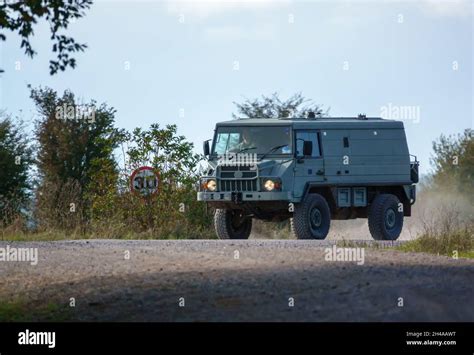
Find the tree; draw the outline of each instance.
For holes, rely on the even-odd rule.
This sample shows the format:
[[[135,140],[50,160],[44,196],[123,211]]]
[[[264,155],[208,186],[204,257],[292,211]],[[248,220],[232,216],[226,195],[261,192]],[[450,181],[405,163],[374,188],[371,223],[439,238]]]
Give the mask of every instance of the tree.
[[[130,137],[132,144],[127,152],[129,164],[133,170],[143,165],[150,165],[160,171],[161,177],[166,186],[162,187],[166,189],[194,183],[195,174],[194,170],[201,158],[198,154],[193,154],[193,143],[186,141],[184,136],[177,135],[177,125],[168,125],[164,128],[160,128],[159,124],[152,124],[149,130],[143,130],[140,128],[135,128]]]
[[[461,193],[471,195],[474,193],[474,142],[472,138],[472,130],[466,129],[463,134],[459,134],[455,136],[449,136],[441,135],[433,144],[434,154],[430,160],[434,167],[433,180],[434,184],[445,189],[461,192]]]
[[[275,118],[298,117],[307,117],[309,112],[314,112],[316,117],[327,117],[329,109],[323,112],[322,106],[315,103],[311,100],[304,98],[301,93],[297,93],[286,100],[281,100],[279,96],[276,92],[268,96],[262,95],[262,98],[247,99],[242,103],[233,102],[237,108],[237,114],[232,114],[233,118]]]
[[[63,71],[69,66],[73,68],[76,66],[76,60],[69,55],[72,53],[83,51],[88,45],[77,43],[73,38],[59,33],[62,30],[66,30],[71,20],[75,20],[84,16],[86,10],[90,8],[93,0],[25,0],[19,1],[3,1],[0,5],[0,30],[9,30],[18,34],[21,38],[21,48],[24,48],[26,55],[32,58],[37,54],[31,44],[31,38],[34,34],[34,25],[36,25],[39,19],[43,19],[48,22],[53,43],[52,49],[57,55],[56,60],[50,60],[50,74],[53,75],[60,70]],[[7,36],[3,33],[0,33],[0,41],[5,41]]]
[[[38,203],[38,212],[44,211],[41,218],[46,225],[72,228],[89,220],[92,207],[97,199],[109,192],[108,188],[116,188],[118,173],[114,159],[113,152],[123,138],[123,132],[114,127],[114,120],[115,110],[104,104],[97,106],[95,101],[82,105],[77,102],[73,93],[69,91],[65,91],[61,98],[54,90],[48,88],[31,89],[31,97],[35,103],[39,114],[39,118],[36,123],[36,137],[38,142],[37,165],[39,178]]]
[[[0,217],[0,222],[7,225],[21,210],[27,203],[30,192],[29,170],[32,162],[32,149],[28,142],[28,137],[24,134],[22,124],[14,124],[9,116],[4,115],[0,122]]]
[[[158,124],[152,124],[148,131],[137,127],[129,136],[127,154],[126,159],[130,174],[132,170],[145,165],[150,166],[160,173],[159,194],[144,198],[133,194],[124,194],[122,203],[125,219],[129,225],[134,225],[143,230],[155,230],[162,238],[168,235],[178,236],[183,235],[187,237],[199,234],[210,226],[211,222],[204,205],[196,201],[196,192],[195,187],[198,180],[198,176],[196,171],[198,163],[201,159],[200,155],[193,153],[193,143],[186,141],[185,136],[177,135],[177,125],[168,125],[162,129]]]

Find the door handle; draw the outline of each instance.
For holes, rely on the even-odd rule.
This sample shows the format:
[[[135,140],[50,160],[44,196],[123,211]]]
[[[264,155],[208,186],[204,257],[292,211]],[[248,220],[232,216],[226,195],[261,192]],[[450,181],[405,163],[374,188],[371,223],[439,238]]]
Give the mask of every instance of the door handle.
[[[318,170],[316,174],[319,175],[324,175],[324,170],[320,169],[321,170]]]

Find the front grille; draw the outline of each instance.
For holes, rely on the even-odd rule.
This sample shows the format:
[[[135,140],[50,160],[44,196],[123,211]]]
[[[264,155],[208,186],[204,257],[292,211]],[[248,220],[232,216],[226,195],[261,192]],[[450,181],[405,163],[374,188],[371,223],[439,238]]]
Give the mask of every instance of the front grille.
[[[249,179],[253,178],[257,176],[257,174],[258,173],[249,171],[239,172],[240,176],[238,176],[245,179]],[[224,179],[234,179],[232,178],[236,177],[236,172],[232,171],[233,172],[221,172],[220,177]]]
[[[251,180],[219,180],[219,191],[227,192],[242,191],[257,191],[257,179],[253,179]]]
[[[246,164],[238,164],[234,165],[224,165],[220,166],[220,170],[223,171],[250,171],[255,170],[255,166],[254,165]]]
[[[248,192],[257,191],[258,170],[250,165],[236,164],[238,165],[230,166],[222,165],[217,167],[216,171],[216,175],[218,182],[218,187],[219,191],[226,192]]]

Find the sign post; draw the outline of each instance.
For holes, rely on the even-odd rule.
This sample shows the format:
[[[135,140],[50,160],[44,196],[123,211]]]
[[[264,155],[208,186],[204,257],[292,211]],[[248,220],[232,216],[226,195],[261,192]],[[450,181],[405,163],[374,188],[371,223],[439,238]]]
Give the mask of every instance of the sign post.
[[[130,180],[130,187],[132,192],[138,194],[144,198],[146,205],[147,214],[148,220],[148,225],[150,228],[153,224],[153,221],[151,201],[151,197],[159,192],[160,184],[160,178],[159,171],[148,166],[143,166],[133,171]]]

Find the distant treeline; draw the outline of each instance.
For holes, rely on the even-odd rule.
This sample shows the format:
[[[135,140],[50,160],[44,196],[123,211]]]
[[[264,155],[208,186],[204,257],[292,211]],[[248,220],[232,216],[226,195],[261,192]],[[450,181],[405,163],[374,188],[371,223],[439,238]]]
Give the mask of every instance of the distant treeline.
[[[201,157],[193,152],[193,144],[178,134],[176,125],[160,126],[154,123],[146,130],[137,127],[131,133],[114,126],[115,110],[105,104],[98,105],[95,101],[81,104],[69,90],[61,96],[50,88],[31,89],[31,98],[35,103],[38,114],[34,123],[34,131],[27,134],[24,124],[4,113],[0,117],[0,227],[4,233],[21,233],[56,232],[68,234],[123,238],[143,234],[144,237],[195,238],[211,236],[211,218],[204,205],[196,201],[197,168]],[[151,166],[160,172],[160,192],[146,198],[130,191],[130,174],[139,166]]]
[[[115,127],[115,110],[107,105],[92,101],[85,103],[77,99],[72,92],[67,91],[60,95],[51,88],[30,88],[30,95],[37,109],[33,132],[27,131],[22,122],[5,112],[0,113],[0,232],[5,237],[22,234],[54,233],[66,236],[113,238],[213,238],[211,211],[207,211],[205,204],[196,202],[196,187],[198,183],[198,165],[203,156],[193,153],[193,144],[178,134],[176,125],[160,126],[154,123],[147,129],[136,128],[131,132]],[[422,194],[442,190],[456,196],[472,196],[474,192],[474,147],[471,130],[465,130],[462,134],[447,137],[442,134],[433,144],[432,173],[424,179]],[[329,111],[298,93],[283,101],[276,93],[236,104],[236,117],[257,117],[304,116],[310,111],[320,116],[327,116]],[[145,198],[130,191],[130,175],[139,166],[150,166],[160,172],[160,192]],[[473,209],[471,200],[467,207],[469,215]]]

